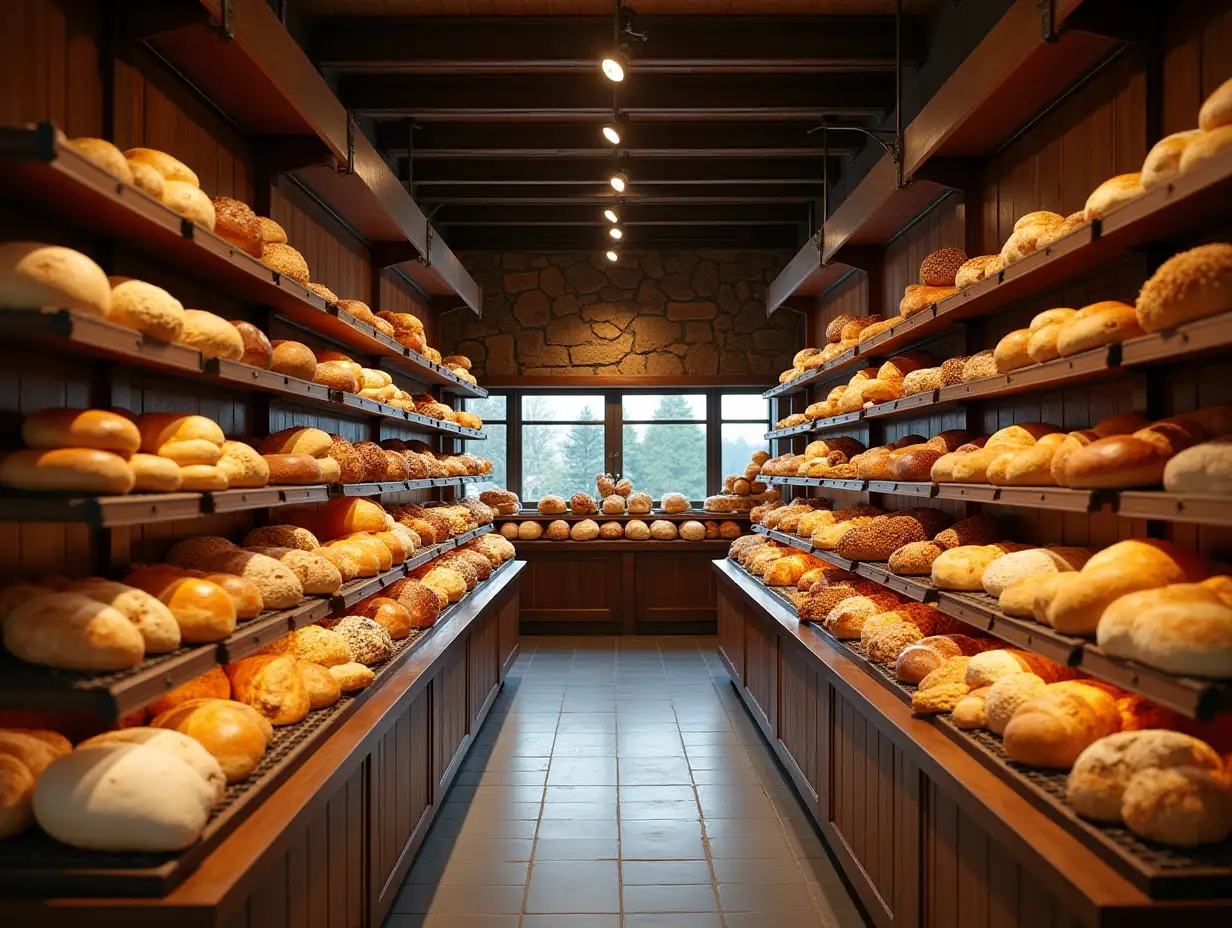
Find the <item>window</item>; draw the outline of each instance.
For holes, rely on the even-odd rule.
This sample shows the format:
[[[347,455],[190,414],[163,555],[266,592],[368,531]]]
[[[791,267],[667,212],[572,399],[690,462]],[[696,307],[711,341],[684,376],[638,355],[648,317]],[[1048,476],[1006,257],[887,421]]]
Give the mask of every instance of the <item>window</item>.
[[[548,495],[558,495],[567,498],[578,492],[594,492],[595,475],[604,472],[607,459],[605,431],[605,397],[601,395],[550,394],[521,396],[521,497],[529,503]]]
[[[507,391],[483,400],[466,400],[466,409],[483,416],[489,440],[473,450],[494,460],[493,484],[514,490],[531,507],[546,494],[568,497],[579,492],[594,494],[596,473],[619,474],[659,501],[666,492],[681,492],[697,503],[721,489],[725,474],[743,474],[754,451],[767,447],[763,436],[769,425],[769,403],[757,393],[713,388],[674,393],[579,389],[574,391],[542,392]]]
[[[695,501],[701,501],[707,494],[707,397],[703,394],[627,394],[622,397],[622,423],[621,476],[630,479],[636,489],[648,492],[657,503],[667,492],[678,492]]]
[[[484,430],[487,436],[487,441],[468,443],[466,450],[492,461],[493,468],[488,480],[467,485],[467,494],[475,496],[488,489],[508,487],[508,455],[507,396],[492,395],[483,399],[465,399],[463,409],[478,415],[484,420]]]
[[[767,443],[764,436],[769,420],[769,401],[758,394],[723,394],[720,401],[721,465],[722,475],[742,475],[750,462],[753,453],[758,450],[765,450]]]

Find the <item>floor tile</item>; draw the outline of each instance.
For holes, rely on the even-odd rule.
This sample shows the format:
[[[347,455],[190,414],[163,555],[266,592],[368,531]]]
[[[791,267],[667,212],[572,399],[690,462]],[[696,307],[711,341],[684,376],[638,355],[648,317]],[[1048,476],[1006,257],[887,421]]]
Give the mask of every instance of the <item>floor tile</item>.
[[[621,785],[653,785],[688,784],[692,782],[687,763],[683,757],[621,757],[618,766]]]
[[[442,819],[434,824],[430,833],[432,837],[445,838],[535,838],[537,822],[533,820],[521,819],[475,818]]]
[[[621,866],[621,877],[623,885],[659,885],[696,884],[710,882],[712,878],[709,862],[701,858],[694,860],[659,860],[647,861],[623,860]]]
[[[524,886],[528,878],[529,864],[525,862],[447,860],[443,859],[427,860],[420,859],[413,865],[403,885],[426,883],[438,885],[501,886]]]
[[[392,911],[411,913],[451,914],[516,914],[522,911],[523,888],[519,886],[488,886],[478,893],[475,886],[451,885],[414,884],[403,889],[395,900]]]
[[[617,761],[615,757],[598,755],[582,757],[554,757],[548,772],[547,781],[548,785],[615,785],[617,781]]]
[[[704,884],[661,885],[625,885],[623,891],[623,911],[627,913],[671,913],[718,912],[714,887],[708,882]]]
[[[519,916],[511,914],[502,915],[408,914],[392,913],[385,923],[385,928],[519,928]]]
[[[537,837],[542,839],[618,838],[619,830],[616,818],[606,819],[545,819],[539,823]]]
[[[816,912],[798,911],[789,912],[725,912],[725,916],[727,928],[863,928],[863,920],[845,922],[826,922]]]
[[[773,913],[804,911],[815,912],[814,904],[804,884],[719,883],[718,888],[723,911],[751,911]]]
[[[616,804],[618,797],[618,788],[614,785],[597,786],[593,785],[561,785],[548,785],[544,798],[546,802],[592,803],[609,804]]]
[[[663,819],[699,820],[701,814],[696,801],[691,798],[682,800],[655,800],[642,802],[621,800],[619,812],[622,821]]]
[[[699,824],[676,820],[621,822],[621,857],[627,859],[697,859],[705,856]]]
[[[769,835],[728,837],[724,836],[712,837],[708,839],[711,857],[715,859],[734,858],[775,858],[791,861],[793,857],[792,849],[784,836],[771,834]]]
[[[617,915],[525,915],[521,924],[523,928],[621,928],[621,918]]]
[[[616,860],[619,856],[619,842],[615,836],[607,838],[537,839],[534,859],[537,865],[542,860]]]
[[[544,802],[542,809],[542,816],[544,820],[554,819],[617,820],[617,805],[613,803],[579,802]]]
[[[618,913],[620,904],[618,871],[615,861],[545,861],[532,868],[525,909],[527,914]]]
[[[423,843],[419,855],[422,859],[445,858],[453,860],[519,861],[530,860],[534,839],[443,838],[429,837]]]
[[[792,858],[719,858],[712,861],[716,880],[720,883],[763,883],[767,884],[798,883],[807,878],[807,874],[802,874],[800,863]]]
[[[722,918],[716,913],[706,913],[702,914],[630,914],[625,917],[623,923],[624,928],[723,928]]]
[[[671,784],[646,786],[640,785],[623,785],[619,786],[619,799],[621,803],[655,802],[662,801],[696,801],[696,795],[692,786],[685,784]]]

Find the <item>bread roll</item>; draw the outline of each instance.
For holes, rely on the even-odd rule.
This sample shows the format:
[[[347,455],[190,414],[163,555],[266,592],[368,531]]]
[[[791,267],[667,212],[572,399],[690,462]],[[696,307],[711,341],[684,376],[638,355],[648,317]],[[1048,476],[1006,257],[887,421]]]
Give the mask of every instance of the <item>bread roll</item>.
[[[297,341],[283,340],[273,340],[272,345],[271,367],[276,372],[312,382],[316,375],[318,366],[315,356],[307,346]]]
[[[1201,164],[1232,147],[1232,126],[1224,125],[1210,131],[1205,132],[1191,141],[1181,156],[1180,169],[1183,174],[1196,168]]]
[[[1079,318],[1062,326],[1057,338],[1057,349],[1061,356],[1068,356],[1079,352],[1141,336],[1144,332],[1138,323],[1136,311],[1128,304],[1117,301],[1105,301],[1084,307]]]
[[[209,231],[213,231],[216,221],[214,207],[207,195],[196,186],[186,182],[164,179],[161,202],[170,209],[187,219],[200,225]]]
[[[1167,845],[1189,847],[1224,842],[1232,833],[1232,786],[1227,773],[1189,766],[1165,769],[1151,768],[1140,772],[1131,779],[1124,792],[1122,812],[1126,826],[1136,834]]]
[[[37,777],[35,773],[17,757],[0,753],[0,838],[7,838],[25,831],[34,822],[32,799]]]
[[[273,361],[273,349],[270,341],[263,331],[251,323],[240,320],[232,320],[230,324],[235,328],[240,335],[244,346],[244,354],[240,359],[243,363],[263,369],[271,369]]]
[[[900,302],[899,309],[899,316],[905,319],[915,315],[942,301],[957,292],[957,288],[951,285],[945,286],[917,286],[909,289]],[[869,326],[862,331],[861,335],[869,331],[874,326]]]
[[[168,653],[177,649],[181,642],[181,631],[175,617],[162,601],[141,589],[99,578],[89,578],[72,583],[64,592],[77,594],[116,609],[130,620],[142,636],[144,649],[147,654],[157,654]]]
[[[291,632],[262,649],[261,654],[286,655],[301,661],[314,663],[326,668],[338,664],[346,663],[354,659],[346,638],[334,630],[315,625],[309,625]]]
[[[982,580],[985,570],[995,561],[1005,555],[1005,549],[995,545],[963,545],[943,551],[931,564],[931,581],[938,589],[976,591],[983,590]]]
[[[982,579],[983,591],[998,598],[1011,586],[1025,579],[1079,570],[1085,564],[1091,553],[1087,548],[1034,548],[1007,554],[996,560],[985,569]]]
[[[120,182],[130,184],[134,182],[132,171],[123,153],[110,142],[104,139],[83,137],[69,140],[66,144],[83,157]]]
[[[1116,207],[1142,196],[1145,192],[1138,173],[1117,175],[1100,184],[1088,197],[1084,210],[1084,218],[1088,222],[1103,218]]]
[[[1232,79],[1228,79],[1212,92],[1200,107],[1198,125],[1203,131],[1210,132],[1232,123]]]
[[[106,317],[111,305],[111,287],[103,270],[88,257],[72,249],[32,242],[8,242],[0,245],[0,308],[53,310],[63,308],[94,316]]]
[[[309,269],[302,255],[292,247],[284,243],[274,243],[266,242],[263,246],[260,260],[269,267],[303,286],[308,284],[310,277]]]
[[[268,217],[259,216],[258,221],[260,226],[262,243],[286,243],[288,239],[285,231],[281,225]]]
[[[154,492],[161,493],[174,492],[182,489],[184,482],[180,466],[168,458],[150,454],[138,453],[129,458],[128,462],[134,476],[133,492]]]
[[[303,599],[303,588],[295,573],[273,558],[238,549],[220,552],[206,559],[207,569],[237,575],[257,585],[266,609],[286,609],[298,605]]]
[[[948,287],[955,286],[957,271],[967,263],[968,257],[962,250],[954,248],[945,248],[931,253],[925,257],[920,266],[920,280],[923,285]]]
[[[961,290],[1000,272],[1002,268],[1000,255],[988,255],[969,259],[956,272],[954,284]]]
[[[1048,686],[1043,679],[1034,673],[1023,671],[1009,673],[1001,677],[991,684],[985,696],[986,727],[995,734],[1003,735],[1012,717],[1024,703],[1043,693]]]
[[[331,539],[358,532],[385,531],[387,514],[381,506],[368,500],[356,498],[352,499],[341,498],[332,500],[319,514],[317,536],[324,539]]]
[[[1193,320],[1232,310],[1232,244],[1215,243],[1202,246],[1178,253],[1163,263],[1142,287],[1136,303],[1137,322],[1145,332],[1160,332]]]
[[[214,465],[197,464],[180,467],[181,487],[184,491],[197,492],[214,492],[228,490],[229,482],[224,471]]]
[[[230,596],[219,585],[201,578],[185,577],[166,585],[158,596],[171,612],[179,626],[182,639],[185,643],[203,643],[224,640],[235,631],[237,620],[235,605]]]
[[[386,597],[376,597],[361,604],[354,609],[355,614],[370,618],[386,630],[392,640],[400,640],[408,637],[412,628],[422,627],[413,624],[409,609],[400,600]],[[413,580],[409,582],[415,582],[422,592],[422,585]],[[407,599],[413,599],[412,593]],[[431,598],[435,606],[435,597]]]
[[[105,410],[85,409],[47,409],[25,416],[22,422],[21,434],[24,442],[29,448],[90,448],[114,452],[127,457],[136,452],[141,444],[140,434],[135,424],[126,417]]]
[[[258,655],[227,665],[226,670],[231,683],[234,698],[251,706],[276,726],[293,724],[305,718],[310,708],[302,674],[296,659],[290,656]]]
[[[1068,770],[1079,756],[1090,744],[1116,731],[1120,723],[1115,700],[1103,690],[1082,683],[1069,682],[1049,685],[1042,693],[1022,703],[1007,724],[1004,733],[1004,749],[1011,759],[1032,766]]]
[[[325,456],[330,453],[333,441],[330,435],[322,430],[310,427],[296,427],[275,432],[259,442],[258,449],[262,454],[302,454],[317,458]]]
[[[294,548],[274,547],[251,547],[245,549],[274,559],[292,571],[302,586],[304,593],[311,595],[331,595],[339,590],[343,580],[339,571],[328,559],[319,556],[315,551],[306,551]]]
[[[343,693],[349,693],[364,689],[375,680],[375,672],[370,668],[358,662],[349,663],[328,668],[328,672],[332,675],[339,684]]]
[[[1181,160],[1185,150],[1192,141],[1201,134],[1201,130],[1195,129],[1175,133],[1164,138],[1157,142],[1148,153],[1142,167],[1140,178],[1144,190],[1150,190],[1168,183],[1179,176]]]
[[[3,643],[6,650],[22,661],[63,669],[90,671],[109,671],[126,669],[140,662],[144,654],[143,638],[137,627],[119,610],[84,596],[72,593],[52,593],[31,598],[14,609],[3,624]]]
[[[185,318],[183,304],[164,289],[142,281],[121,277],[111,277],[112,293],[110,306],[107,312],[107,320],[143,333],[161,341],[172,342],[181,340]]]
[[[225,441],[221,448],[221,454],[217,467],[226,477],[231,488],[257,488],[267,486],[270,482],[271,474],[268,462],[252,447],[242,442],[234,441]]]
[[[132,176],[132,181],[135,186],[154,199],[161,202],[165,191],[165,181],[163,177],[158,171],[148,164],[125,159]]]
[[[216,197],[211,199],[215,214],[215,232],[226,241],[253,257],[261,258],[263,245],[259,220],[254,212],[246,204],[229,197]]]
[[[152,719],[151,727],[177,731],[199,742],[217,761],[228,783],[238,782],[247,778],[258,766],[267,746],[267,735],[259,723],[253,720],[251,706],[226,699],[200,699],[178,705]]]
[[[309,455],[297,454],[267,454],[262,456],[269,473],[269,484],[274,486],[283,485],[310,485],[324,482],[320,463]]]
[[[184,849],[196,841],[207,822],[217,795],[214,788],[189,764],[175,754],[149,743],[104,742],[82,746],[54,763],[39,779],[33,795],[34,813],[41,828],[57,840],[74,847],[106,851],[170,852]]]
[[[146,148],[133,148],[124,152],[124,156],[128,161],[147,165],[155,169],[165,180],[183,182],[196,187],[200,186],[198,176],[187,166],[172,156],[156,149]]]
[[[1033,333],[1028,329],[1019,329],[1008,334],[999,341],[994,351],[994,361],[998,372],[1004,373],[1028,366],[1033,362],[1028,352],[1029,343]]]

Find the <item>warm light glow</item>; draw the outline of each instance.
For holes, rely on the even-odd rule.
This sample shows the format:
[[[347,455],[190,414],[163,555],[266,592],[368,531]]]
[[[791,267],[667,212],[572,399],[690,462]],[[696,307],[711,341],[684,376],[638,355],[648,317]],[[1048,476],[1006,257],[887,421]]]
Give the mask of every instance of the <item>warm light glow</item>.
[[[609,229],[609,234],[612,239],[619,240],[623,237],[623,231],[618,227],[613,227]]]
[[[614,208],[607,208],[604,212],[605,218],[610,222],[615,223],[619,221],[619,214]]]
[[[622,135],[619,124],[607,124],[602,129],[602,133],[606,140],[615,145],[620,144]]]
[[[610,183],[614,190],[619,193],[625,191],[628,181],[627,175],[621,172],[610,177]]]
[[[606,257],[608,261],[614,263],[619,260],[619,253],[615,249],[611,249],[606,252]]]
[[[624,64],[618,52],[603,58],[601,66],[604,74],[608,79],[614,82],[623,82],[625,74]]]

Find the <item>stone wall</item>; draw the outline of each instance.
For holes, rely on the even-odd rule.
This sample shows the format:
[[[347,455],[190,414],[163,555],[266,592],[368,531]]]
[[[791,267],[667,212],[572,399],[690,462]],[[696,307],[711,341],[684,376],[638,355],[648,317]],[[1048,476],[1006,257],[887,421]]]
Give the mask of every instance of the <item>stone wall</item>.
[[[443,352],[469,355],[478,377],[597,375],[674,376],[754,375],[769,382],[791,363],[792,355],[803,346],[803,318],[794,312],[780,311],[767,321],[765,314],[766,287],[792,256],[788,251],[627,251],[614,266],[597,249],[578,252],[521,253],[475,252],[461,255],[464,264],[484,289],[483,318],[463,312],[448,313],[442,321],[440,343]]]

